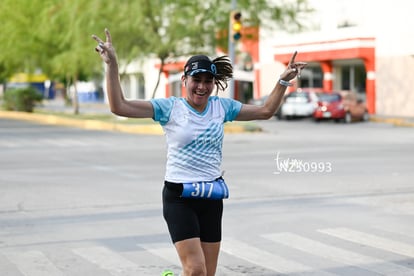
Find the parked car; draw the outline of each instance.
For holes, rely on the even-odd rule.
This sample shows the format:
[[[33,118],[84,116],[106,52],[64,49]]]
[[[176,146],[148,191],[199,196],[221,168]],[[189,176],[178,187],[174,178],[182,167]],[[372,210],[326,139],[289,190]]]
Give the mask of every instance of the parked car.
[[[318,95],[319,99],[317,108],[313,114],[313,118],[317,121],[325,119],[332,119],[338,122],[343,121],[347,123],[354,121],[366,121],[370,118],[364,101],[358,98],[356,93],[347,91],[345,92],[341,92],[321,93]]]
[[[311,117],[316,109],[318,101],[318,97],[316,92],[311,90],[298,90],[290,93],[286,95],[283,103],[281,107],[281,118],[291,119],[297,117]]]
[[[263,96],[257,99],[252,99],[247,103],[251,104],[258,105],[263,105],[267,99],[268,97],[268,95],[264,95],[266,96]],[[280,119],[281,117],[281,106],[276,112],[274,115],[276,117]]]

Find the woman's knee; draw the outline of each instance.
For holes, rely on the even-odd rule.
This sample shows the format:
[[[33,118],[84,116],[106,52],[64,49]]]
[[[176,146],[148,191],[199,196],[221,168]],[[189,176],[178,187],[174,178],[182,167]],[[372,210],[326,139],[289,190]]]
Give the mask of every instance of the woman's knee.
[[[204,262],[196,261],[191,261],[189,262],[183,266],[185,276],[205,276],[207,275],[207,271],[206,266]]]
[[[181,241],[175,243],[176,248],[181,261],[183,267],[183,271],[185,276],[203,276],[207,275],[206,261],[204,255],[200,240],[199,238],[193,238]]]

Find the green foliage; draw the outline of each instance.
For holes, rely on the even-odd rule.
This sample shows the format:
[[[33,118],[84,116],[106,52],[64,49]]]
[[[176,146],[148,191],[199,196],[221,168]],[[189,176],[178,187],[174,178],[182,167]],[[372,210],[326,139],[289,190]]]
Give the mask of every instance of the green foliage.
[[[219,31],[228,29],[231,0],[208,0],[200,1],[178,0],[123,0],[117,1],[83,0],[2,0],[0,15],[2,19],[2,30],[0,34],[0,44],[3,48],[0,52],[1,77],[19,71],[29,73],[39,69],[53,79],[79,79],[80,75],[90,77],[102,72],[102,63],[94,51],[95,43],[91,38],[91,34],[96,34],[102,37],[104,28],[108,28],[113,36],[119,59],[128,61],[149,56],[158,57],[162,63],[166,60],[197,53],[214,54],[218,43],[225,44],[225,39],[218,41],[216,35]],[[246,25],[261,26],[278,26],[290,31],[301,28],[300,16],[310,11],[305,0],[268,1],[264,0],[237,0],[238,9],[242,11],[244,21]]]
[[[13,89],[5,90],[3,98],[3,106],[6,110],[13,111],[18,111],[33,112],[33,109],[36,103],[41,101],[43,97],[35,88],[31,87],[27,87],[25,88]]]

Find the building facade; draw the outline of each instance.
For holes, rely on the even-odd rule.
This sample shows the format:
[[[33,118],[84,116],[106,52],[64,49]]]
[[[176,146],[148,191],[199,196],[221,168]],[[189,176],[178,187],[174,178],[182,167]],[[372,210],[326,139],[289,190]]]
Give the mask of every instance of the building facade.
[[[262,51],[273,56],[275,62],[288,63],[291,53],[298,50],[297,60],[306,61],[309,65],[298,85],[303,86],[319,86],[326,90],[353,90],[362,98],[366,100],[368,111],[373,114],[396,116],[414,116],[414,94],[410,92],[410,73],[414,68],[414,29],[414,18],[411,14],[411,10],[414,6],[414,2],[401,0],[387,1],[363,0],[308,0],[310,4],[315,10],[305,22],[310,30],[296,34],[289,34],[282,31],[272,40],[268,40],[265,44],[274,46],[269,50]]]
[[[288,33],[282,30],[260,30],[256,28],[244,28],[243,37],[237,46],[235,66],[235,92],[233,97],[246,103],[253,98],[259,98],[270,93],[294,51],[298,51],[297,60],[308,62],[308,65],[292,89],[303,87],[321,88],[326,91],[352,90],[365,100],[369,113],[374,114],[394,116],[414,116],[414,93],[411,93],[410,76],[414,68],[414,18],[410,13],[414,2],[402,0],[386,1],[364,0],[307,0],[316,11],[302,19],[307,29],[299,33]],[[121,70],[121,82],[127,97],[134,98],[148,99],[152,97],[186,96],[180,80],[186,58],[165,64],[158,87],[154,94],[154,87],[157,82],[159,65],[156,59],[149,59],[143,63],[134,63]],[[230,96],[228,92],[221,96]],[[217,55],[223,54],[218,51]]]

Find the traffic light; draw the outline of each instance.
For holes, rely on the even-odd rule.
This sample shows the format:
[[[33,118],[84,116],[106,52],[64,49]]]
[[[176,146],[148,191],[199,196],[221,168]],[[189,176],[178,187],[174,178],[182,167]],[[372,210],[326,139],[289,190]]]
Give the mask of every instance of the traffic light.
[[[242,18],[241,12],[237,11],[233,11],[232,13],[231,11],[230,25],[232,41],[235,42],[236,42],[241,39],[242,35],[241,33],[242,27],[241,17]]]

